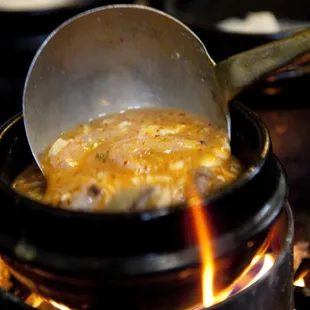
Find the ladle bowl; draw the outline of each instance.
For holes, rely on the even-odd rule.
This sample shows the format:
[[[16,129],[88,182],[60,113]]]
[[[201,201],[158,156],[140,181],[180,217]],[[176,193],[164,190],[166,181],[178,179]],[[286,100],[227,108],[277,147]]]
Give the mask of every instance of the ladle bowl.
[[[27,137],[36,160],[40,167],[40,154],[63,132],[79,124],[108,113],[134,108],[154,106],[164,106],[181,109],[203,115],[217,126],[230,129],[227,104],[241,89],[268,72],[281,66],[310,49],[310,30],[306,30],[293,36],[232,57],[216,65],[197,36],[187,27],[176,19],[162,12],[145,6],[133,5],[114,5],[90,10],[75,17],[64,23],[49,36],[38,51],[29,70],[24,89],[23,104],[23,114]]]

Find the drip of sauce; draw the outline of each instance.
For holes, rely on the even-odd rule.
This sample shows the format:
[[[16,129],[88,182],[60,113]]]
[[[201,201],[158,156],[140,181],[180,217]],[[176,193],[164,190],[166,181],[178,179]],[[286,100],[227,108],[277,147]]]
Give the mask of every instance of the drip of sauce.
[[[174,205],[185,201],[189,196],[191,186],[194,184],[199,192],[205,195],[220,187],[233,181],[241,172],[241,165],[237,160],[231,157],[229,141],[225,132],[212,126],[208,121],[197,116],[184,111],[156,108],[129,110],[123,113],[109,115],[73,129],[65,133],[48,148],[42,158],[43,170],[46,177],[46,184],[38,168],[34,166],[28,168],[18,176],[13,185],[18,192],[54,206],[78,210],[90,211],[120,212],[137,211]]]

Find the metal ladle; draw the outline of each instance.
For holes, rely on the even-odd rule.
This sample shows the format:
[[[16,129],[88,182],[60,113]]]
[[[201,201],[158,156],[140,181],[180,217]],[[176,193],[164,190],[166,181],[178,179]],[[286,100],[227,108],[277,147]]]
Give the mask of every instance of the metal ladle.
[[[310,30],[306,30],[288,38],[280,40],[234,56],[218,64],[214,63],[199,38],[187,27],[179,21],[164,13],[148,7],[135,5],[118,5],[103,7],[88,11],[71,19],[62,25],[49,36],[38,51],[29,70],[24,89],[23,104],[23,111],[26,133],[35,159],[40,167],[40,154],[63,132],[77,125],[108,113],[140,107],[161,106],[186,110],[203,116],[218,126],[229,129],[228,102],[243,88],[267,73],[287,63],[296,57],[310,50]]]

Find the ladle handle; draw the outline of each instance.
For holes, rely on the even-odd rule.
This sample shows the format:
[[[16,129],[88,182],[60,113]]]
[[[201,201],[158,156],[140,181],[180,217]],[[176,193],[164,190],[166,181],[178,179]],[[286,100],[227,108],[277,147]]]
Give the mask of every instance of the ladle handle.
[[[278,40],[238,54],[230,57],[227,59],[217,64],[215,68],[218,82],[225,103],[227,103],[241,91],[245,87],[264,76],[288,63],[297,57],[309,51],[310,49],[310,28],[309,28],[286,38]]]

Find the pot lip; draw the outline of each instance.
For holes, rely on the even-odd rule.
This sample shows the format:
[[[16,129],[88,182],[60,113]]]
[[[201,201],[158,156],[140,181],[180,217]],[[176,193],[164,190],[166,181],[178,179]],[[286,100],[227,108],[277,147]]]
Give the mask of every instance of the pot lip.
[[[10,196],[16,199],[32,210],[37,211],[52,211],[54,215],[62,217],[71,217],[87,219],[94,219],[98,220],[102,219],[117,220],[128,220],[137,219],[143,221],[147,221],[162,217],[171,214],[182,211],[192,207],[186,202],[181,204],[169,206],[168,207],[146,211],[138,211],[125,213],[111,212],[107,213],[103,212],[98,212],[94,213],[76,210],[72,210],[61,208],[56,208],[50,205],[33,200],[18,193],[10,186],[0,178],[0,183],[3,190],[7,192]],[[250,118],[263,138],[261,147],[258,159],[251,164],[238,179],[216,191],[203,199],[205,205],[213,204],[222,197],[228,195],[237,189],[242,187],[248,182],[252,180],[261,170],[264,165],[269,153],[271,149],[270,135],[265,125],[260,119],[258,115],[250,109],[235,100],[232,105],[239,110],[245,117]],[[20,122],[23,118],[22,112],[19,112],[0,127],[0,143],[6,134],[16,123]]]

